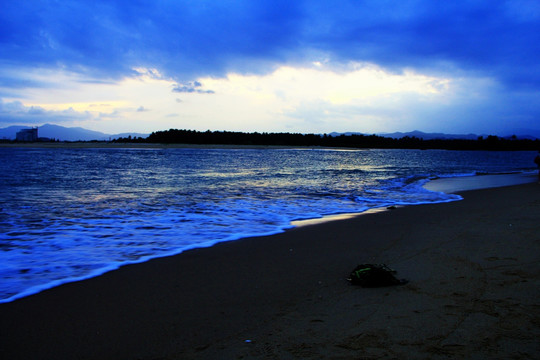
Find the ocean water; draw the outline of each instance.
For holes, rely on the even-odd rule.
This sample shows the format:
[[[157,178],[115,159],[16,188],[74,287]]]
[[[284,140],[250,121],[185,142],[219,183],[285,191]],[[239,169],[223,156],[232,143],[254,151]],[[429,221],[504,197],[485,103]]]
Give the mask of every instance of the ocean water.
[[[429,191],[422,187],[431,178],[534,171],[534,152],[500,152],[393,150],[245,149],[68,149],[0,148],[0,302],[7,302],[67,282],[96,276],[125,264],[145,261],[152,258],[179,253],[188,249],[207,246],[244,237],[277,233],[291,227],[291,221],[341,213],[362,212],[373,208],[454,201],[461,198],[457,195]]]

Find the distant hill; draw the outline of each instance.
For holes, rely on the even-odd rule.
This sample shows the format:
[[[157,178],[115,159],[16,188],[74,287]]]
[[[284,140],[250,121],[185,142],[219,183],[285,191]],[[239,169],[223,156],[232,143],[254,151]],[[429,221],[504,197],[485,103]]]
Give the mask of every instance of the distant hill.
[[[22,129],[30,128],[27,126],[11,126],[9,127],[0,129],[0,139],[14,140],[16,137],[16,133]]]
[[[134,133],[108,134],[79,127],[66,127],[50,124],[45,124],[38,127],[38,136],[46,138],[55,139],[62,141],[90,141],[94,140],[103,141],[111,139],[116,139],[122,137],[141,137],[146,138],[148,134]],[[31,128],[28,126],[11,126],[6,128],[0,129],[0,139],[5,139],[14,140],[16,137],[16,133],[22,129]]]
[[[484,134],[480,135],[476,134],[456,134],[434,133],[426,133],[421,131],[415,130],[416,131],[406,132],[382,133],[375,133],[379,136],[388,138],[401,139],[405,137],[414,137],[426,140],[476,140],[480,137],[487,137],[488,135]],[[518,133],[523,135],[516,135],[516,139],[529,139],[531,140],[540,139],[540,131],[530,130],[523,130]],[[354,132],[350,132],[340,133],[334,132],[329,134],[331,136],[337,136],[344,135],[348,136],[353,135],[369,135],[364,133]],[[514,135],[510,135],[502,137],[510,140]]]
[[[107,134],[100,132],[90,130],[79,127],[72,127],[68,128],[57,125],[45,124],[45,125],[38,127],[38,133],[40,137],[44,137],[54,139],[58,139],[64,141],[78,141],[101,140],[106,140],[110,137]]]
[[[425,140],[440,139],[460,139],[475,140],[482,135],[472,134],[456,134],[434,133],[427,133],[420,131],[416,130],[411,132],[405,132],[383,133],[378,133],[379,136],[387,137],[399,139],[407,136],[410,137],[415,137],[420,138]]]
[[[388,138],[400,139],[406,137],[414,137],[419,138],[424,140],[441,139],[461,139],[474,140],[478,139],[479,135],[473,134],[455,134],[433,133],[426,133],[421,131],[415,130],[416,131],[406,132],[382,133],[375,133],[375,135]],[[340,133],[334,132],[329,134],[331,136],[337,136],[344,135],[348,136],[353,135],[372,135],[368,134],[356,132],[350,132]]]

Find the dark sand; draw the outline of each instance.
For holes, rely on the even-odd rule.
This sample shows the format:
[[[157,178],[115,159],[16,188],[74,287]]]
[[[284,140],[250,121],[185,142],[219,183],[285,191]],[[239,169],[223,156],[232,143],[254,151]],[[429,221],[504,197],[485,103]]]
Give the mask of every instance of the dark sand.
[[[125,267],[96,278],[62,286],[0,306],[0,357],[4,359],[404,359],[540,359],[540,184],[532,184],[465,192],[463,201],[442,204],[414,206],[310,226],[300,227],[275,236],[245,239]],[[398,276],[411,280],[406,286],[371,289],[350,286],[345,279],[356,264],[365,262],[386,263],[398,271]]]

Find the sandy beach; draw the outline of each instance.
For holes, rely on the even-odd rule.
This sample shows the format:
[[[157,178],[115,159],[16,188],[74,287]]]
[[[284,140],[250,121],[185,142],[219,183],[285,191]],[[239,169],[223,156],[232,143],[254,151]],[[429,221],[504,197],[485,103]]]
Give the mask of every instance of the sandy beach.
[[[464,200],[451,203],[413,206],[309,226],[302,226],[274,236],[245,239],[125,267],[93,279],[68,284],[0,306],[0,348],[4,359],[457,359],[540,359],[540,237],[540,184],[529,184],[463,192]],[[386,263],[411,282],[403,286],[370,289],[351,286],[346,280],[349,272],[359,263]]]

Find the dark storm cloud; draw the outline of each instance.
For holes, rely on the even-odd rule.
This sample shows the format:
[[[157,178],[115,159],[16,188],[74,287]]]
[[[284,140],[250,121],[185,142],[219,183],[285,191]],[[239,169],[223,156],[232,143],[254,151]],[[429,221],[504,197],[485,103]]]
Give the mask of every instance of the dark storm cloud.
[[[319,10],[331,14],[323,32],[316,33],[313,37],[320,47],[344,59],[359,59],[398,69],[405,67],[429,69],[441,71],[473,71],[485,76],[492,76],[517,85],[539,85],[540,79],[539,55],[540,51],[540,3],[529,1],[500,2],[482,1],[467,1],[445,2],[434,1],[392,2],[371,2],[371,6],[348,6],[346,16],[332,15],[343,10],[329,8]]]
[[[296,11],[289,1],[255,2],[225,1],[105,1],[93,0],[89,1],[50,1],[30,2],[16,2],[4,1],[0,15],[0,39],[1,59],[4,63],[34,66],[62,66],[75,71],[85,71],[100,76],[119,76],[133,73],[132,67],[156,67],[170,75],[180,78],[190,78],[196,75],[222,73],[244,58],[271,60],[286,59],[279,54],[281,49],[291,49],[294,36],[298,31],[295,24]]]
[[[397,71],[407,68],[446,72],[463,71],[496,78],[507,84],[522,87],[537,87],[540,83],[540,9],[537,1],[459,1],[453,2],[431,1],[283,1],[139,1],[3,1],[0,16],[0,64],[39,67],[61,67],[103,78],[130,75],[135,67],[152,67],[179,80],[190,80],[203,75],[220,76],[228,71],[247,72],[265,72],[280,64],[300,62],[315,54],[321,54],[335,60],[373,62]]]

